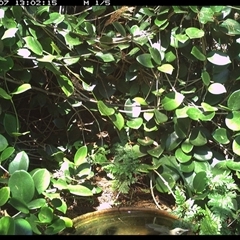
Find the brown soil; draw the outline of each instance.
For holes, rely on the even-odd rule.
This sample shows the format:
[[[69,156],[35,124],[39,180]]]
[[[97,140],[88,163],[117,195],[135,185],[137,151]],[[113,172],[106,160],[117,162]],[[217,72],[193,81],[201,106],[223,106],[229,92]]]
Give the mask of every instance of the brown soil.
[[[111,186],[111,182],[106,176],[102,175],[103,176],[98,175],[93,178],[93,183],[101,188],[102,192],[88,199],[85,196],[84,198],[78,197],[66,199],[69,207],[67,211],[67,216],[72,219],[76,217],[89,212],[93,212],[99,210],[107,209],[115,207],[135,207],[150,208],[159,209],[163,210],[170,211],[174,208],[174,200],[171,195],[165,194],[161,194],[154,190],[154,198],[152,195],[146,179],[139,180],[138,183],[131,186],[131,189],[128,194],[121,194],[114,192]]]

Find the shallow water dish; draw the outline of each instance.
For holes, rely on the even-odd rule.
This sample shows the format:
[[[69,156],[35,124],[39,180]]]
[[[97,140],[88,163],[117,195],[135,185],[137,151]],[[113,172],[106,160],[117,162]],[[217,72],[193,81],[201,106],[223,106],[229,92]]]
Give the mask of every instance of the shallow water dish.
[[[148,225],[154,225],[163,226],[163,228],[171,229],[173,224],[178,218],[165,211],[157,210],[153,209],[135,208],[125,207],[123,208],[115,208],[98,211],[85,214],[80,216],[73,219],[74,229],[71,233],[67,233],[66,235],[158,235],[161,233],[148,227]]]

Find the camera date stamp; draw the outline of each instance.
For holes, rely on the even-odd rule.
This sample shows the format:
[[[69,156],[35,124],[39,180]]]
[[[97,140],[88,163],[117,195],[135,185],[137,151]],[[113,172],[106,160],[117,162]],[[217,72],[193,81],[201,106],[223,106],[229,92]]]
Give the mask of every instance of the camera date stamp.
[[[57,6],[58,4],[57,0],[0,0],[0,6],[46,6]]]
[[[58,4],[58,0],[0,0],[0,6],[57,6],[61,4]],[[79,3],[81,2],[81,5],[84,6],[107,6],[111,5],[110,0],[81,0]]]

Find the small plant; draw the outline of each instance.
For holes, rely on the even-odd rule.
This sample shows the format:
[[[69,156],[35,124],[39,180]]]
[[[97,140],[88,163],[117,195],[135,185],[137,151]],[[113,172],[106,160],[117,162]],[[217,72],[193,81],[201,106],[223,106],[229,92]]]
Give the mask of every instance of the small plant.
[[[128,193],[131,185],[137,182],[137,174],[139,173],[138,169],[139,165],[139,158],[137,153],[131,145],[127,144],[123,146],[119,144],[116,144],[111,151],[106,151],[101,150],[97,151],[95,158],[95,163],[100,164],[107,174],[112,180],[112,187],[113,189],[125,194]],[[106,157],[105,153],[112,153],[113,157],[111,158],[113,159],[108,161]]]
[[[185,227],[191,228],[192,231],[201,235],[214,235],[218,234],[225,235],[239,235],[240,227],[238,217],[237,194],[238,189],[237,185],[229,172],[224,172],[213,175],[212,170],[212,172],[208,171],[205,179],[202,180],[206,182],[206,187],[203,191],[196,193],[192,197],[187,199],[185,193],[181,187],[177,186],[175,192],[176,208],[173,212],[184,221]]]
[[[89,181],[93,176],[94,174],[91,169],[91,165],[88,160],[87,156],[88,154],[88,150],[86,146],[82,146],[75,153],[73,161],[71,161],[64,157],[60,164],[60,169],[53,174],[52,182],[54,187],[60,190],[65,190],[76,196],[83,196],[88,197],[100,192],[101,189],[90,184]]]

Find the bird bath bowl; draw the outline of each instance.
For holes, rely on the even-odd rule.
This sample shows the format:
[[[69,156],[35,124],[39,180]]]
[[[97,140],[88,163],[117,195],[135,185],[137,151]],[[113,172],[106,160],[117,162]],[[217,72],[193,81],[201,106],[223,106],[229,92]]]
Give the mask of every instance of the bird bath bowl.
[[[115,208],[103,210],[98,211],[85,214],[80,216],[73,219],[74,229],[71,233],[66,233],[66,235],[157,235],[161,234],[160,232],[148,227],[148,225],[161,226],[164,228],[171,229],[173,224],[178,218],[165,211],[143,208],[135,208],[126,207],[122,208]]]

